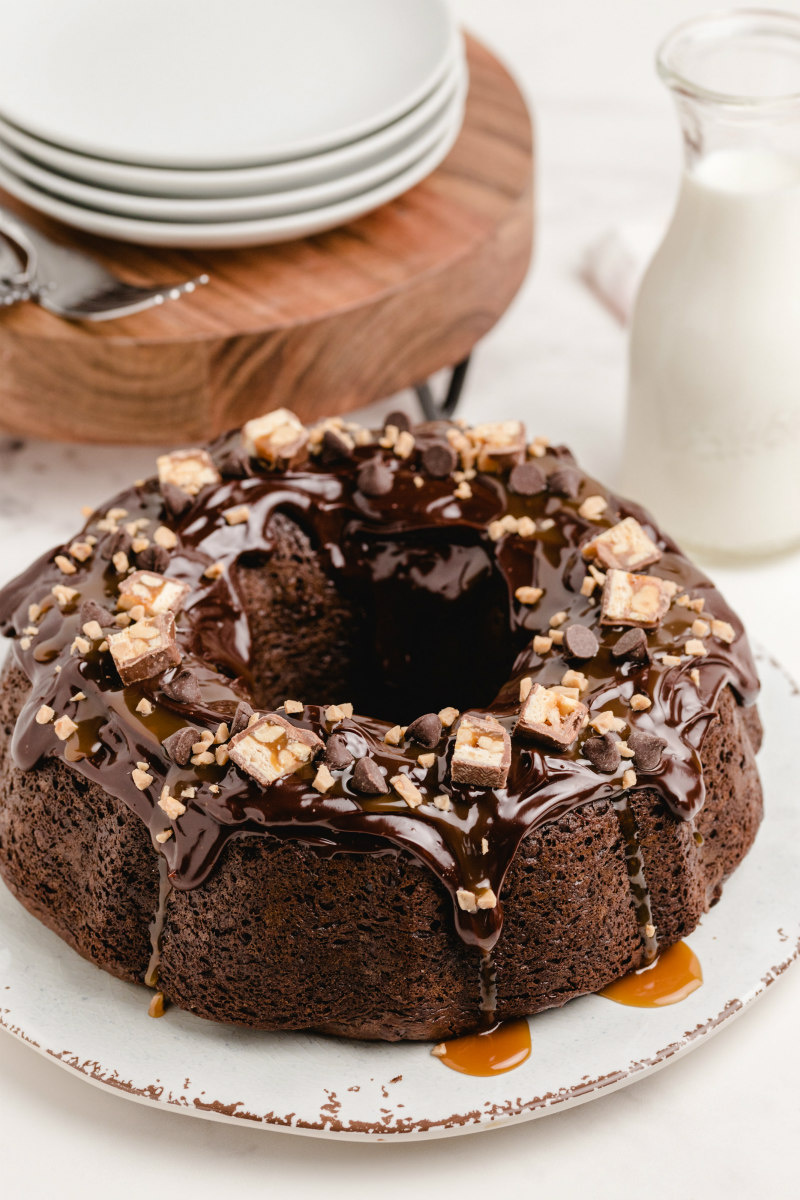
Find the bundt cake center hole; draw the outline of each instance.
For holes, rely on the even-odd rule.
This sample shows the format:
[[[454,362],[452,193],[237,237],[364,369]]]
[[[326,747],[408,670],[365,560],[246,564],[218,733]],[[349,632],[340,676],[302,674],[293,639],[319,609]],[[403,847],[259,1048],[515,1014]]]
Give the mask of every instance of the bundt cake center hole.
[[[311,703],[352,702],[357,712],[404,725],[420,714],[452,705],[462,710],[489,705],[509,675],[524,638],[510,632],[508,588],[482,544],[457,543],[422,534],[394,541],[384,538],[345,556],[346,568],[329,575],[304,532],[282,514],[273,519],[274,550],[269,554],[243,556],[238,565],[238,586],[249,615],[254,702],[260,707],[276,706],[288,697]]]

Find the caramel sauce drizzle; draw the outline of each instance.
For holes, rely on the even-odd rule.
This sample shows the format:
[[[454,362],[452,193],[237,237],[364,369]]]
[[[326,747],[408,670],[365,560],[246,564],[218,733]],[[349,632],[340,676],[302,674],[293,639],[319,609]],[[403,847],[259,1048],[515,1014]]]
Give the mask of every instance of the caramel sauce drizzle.
[[[528,1019],[522,1018],[503,1022],[462,1037],[445,1041],[434,1047],[431,1053],[446,1066],[460,1073],[482,1077],[490,1077],[516,1069],[531,1057],[532,1049]]]
[[[679,941],[662,952],[653,962],[627,975],[604,988],[597,994],[623,1005],[647,1008],[661,1007],[681,1002],[703,985],[702,967],[696,955],[684,941]]]

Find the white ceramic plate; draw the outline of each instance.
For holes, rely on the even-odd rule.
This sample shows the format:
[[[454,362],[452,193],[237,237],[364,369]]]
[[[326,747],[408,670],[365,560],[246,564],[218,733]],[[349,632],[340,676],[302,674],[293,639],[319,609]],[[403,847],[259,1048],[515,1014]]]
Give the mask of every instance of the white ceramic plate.
[[[449,131],[428,153],[400,174],[378,186],[359,195],[309,212],[248,220],[207,223],[160,222],[113,215],[86,208],[58,198],[27,183],[12,172],[0,166],[0,186],[32,207],[67,224],[94,234],[145,245],[203,248],[241,247],[250,245],[276,243],[312,235],[344,224],[368,213],[401,195],[428,176],[443,160],[456,140],[461,127],[462,113],[459,112]]]
[[[4,7],[0,115],[24,130],[61,146],[114,160],[153,165],[213,168],[263,163],[308,155],[356,140],[403,116],[438,85],[452,60],[456,42],[455,23],[444,0],[169,0],[138,0],[133,4],[75,0],[29,0]]]
[[[461,123],[467,81],[463,76],[459,86],[442,113],[418,133],[406,146],[375,164],[338,178],[303,188],[262,195],[208,199],[141,196],[87,185],[52,172],[33,163],[0,141],[0,163],[19,177],[59,198],[102,212],[148,220],[190,222],[236,221],[307,212],[360,195],[394,178],[415,164]]]
[[[166,1109],[262,1128],[356,1140],[406,1140],[477,1131],[538,1117],[593,1099],[634,1082],[702,1044],[762,994],[797,957],[800,940],[800,813],[794,784],[796,731],[800,722],[800,692],[777,665],[760,655],[763,689],[760,707],[767,735],[760,759],[767,813],[753,850],[725,886],[724,896],[689,939],[703,966],[705,984],[681,1004],[653,1010],[624,1007],[593,995],[532,1018],[533,1056],[519,1069],[491,1080],[456,1074],[431,1057],[429,1045],[360,1043],[312,1035],[256,1033],[212,1024],[173,1009],[159,1021],[147,1017],[147,991],[119,982],[83,960],[24,911],[0,884],[0,1023],[50,1059],[113,1093]]]
[[[260,195],[322,183],[371,166],[409,145],[418,134],[439,118],[463,80],[466,68],[463,50],[460,46],[458,52],[444,79],[420,104],[398,120],[370,135],[337,149],[299,159],[251,167],[214,170],[173,169],[138,166],[75,153],[36,138],[0,119],[0,138],[36,164],[81,182],[124,192],[155,196],[191,198]]]

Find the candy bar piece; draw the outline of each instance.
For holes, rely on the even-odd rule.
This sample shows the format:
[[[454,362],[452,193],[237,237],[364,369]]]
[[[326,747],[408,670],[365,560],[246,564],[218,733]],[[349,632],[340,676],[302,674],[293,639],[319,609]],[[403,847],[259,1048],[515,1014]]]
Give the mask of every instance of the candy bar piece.
[[[309,439],[308,431],[293,412],[284,408],[280,408],[245,423],[242,432],[244,446],[250,457],[257,457],[274,466],[287,465],[301,458]]]
[[[589,559],[594,559],[604,567],[618,569],[624,571],[634,571],[657,562],[661,557],[661,551],[634,517],[628,517],[595,537],[582,547],[583,557]]]
[[[477,467],[479,471],[498,473],[524,461],[526,448],[525,439],[525,430],[522,422],[511,420],[499,422],[488,422],[475,427],[467,434],[477,450]]]
[[[609,568],[603,590],[600,621],[601,625],[624,625],[651,629],[657,627],[669,609],[673,597],[678,589],[676,584],[656,576],[635,574]]]
[[[247,728],[234,736],[228,744],[229,756],[232,761],[264,787],[298,770],[312,761],[323,748],[324,743],[311,731],[296,727],[276,713],[269,713],[262,716]]]
[[[153,572],[140,570],[131,574],[120,584],[118,605],[119,609],[126,611],[141,605],[146,615],[151,616],[166,612],[178,613],[191,589],[188,584]]]
[[[472,714],[465,714],[458,727],[451,767],[451,777],[454,782],[470,784],[477,787],[488,787],[501,788],[505,786],[511,759],[510,739],[505,729],[493,718]]]
[[[188,496],[192,497],[198,494],[203,487],[220,482],[220,475],[207,451],[200,449],[186,449],[159,456],[157,460],[158,477],[162,490],[166,484],[174,487]]]
[[[181,661],[181,654],[175,640],[175,623],[172,611],[151,616],[147,616],[119,632],[108,637],[109,650],[123,683],[128,684],[155,677]]]
[[[576,698],[554,687],[546,687],[535,683],[522,706],[519,719],[514,734],[531,737],[559,750],[566,750],[575,742],[588,717],[588,708]]]

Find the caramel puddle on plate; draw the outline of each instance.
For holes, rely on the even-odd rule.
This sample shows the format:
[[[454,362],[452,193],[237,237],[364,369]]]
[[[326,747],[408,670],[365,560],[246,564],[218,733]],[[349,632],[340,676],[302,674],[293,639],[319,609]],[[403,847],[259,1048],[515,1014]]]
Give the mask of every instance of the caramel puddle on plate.
[[[527,1019],[523,1018],[499,1023],[485,1030],[443,1042],[434,1047],[431,1053],[445,1065],[454,1070],[468,1075],[488,1077],[511,1071],[527,1060],[531,1054],[531,1037]]]
[[[685,942],[679,941],[659,955],[653,963],[617,980],[602,990],[598,994],[621,1004],[639,1007],[659,1007],[677,1003],[685,999],[702,985],[703,977],[701,965],[697,957]]]

